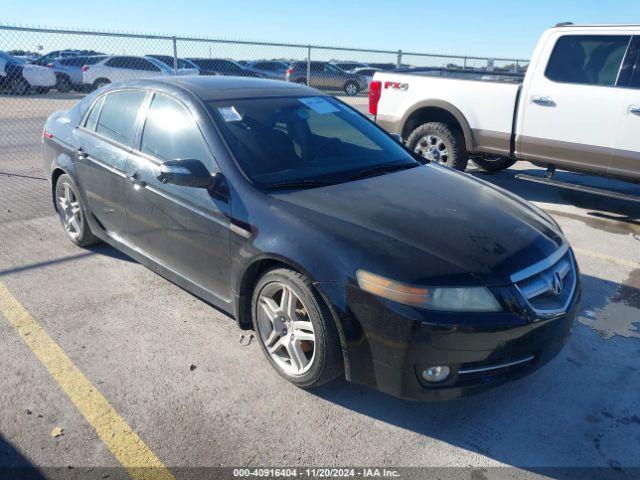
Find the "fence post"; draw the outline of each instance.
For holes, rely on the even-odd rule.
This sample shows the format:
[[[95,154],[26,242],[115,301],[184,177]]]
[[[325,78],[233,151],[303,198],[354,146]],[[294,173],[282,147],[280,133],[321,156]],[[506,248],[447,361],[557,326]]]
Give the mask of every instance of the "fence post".
[[[307,86],[311,86],[311,47],[312,46],[308,45],[307,50]]]
[[[402,64],[402,50],[398,50],[397,57],[397,62],[396,64],[397,68],[401,68]]]
[[[177,46],[177,40],[175,36],[172,37],[173,49],[173,67],[174,75],[178,76],[178,67]]]
[[[514,68],[513,71],[514,73],[518,73],[519,65],[518,60],[517,59],[514,64]]]
[[[466,70],[467,66],[467,57],[464,57],[463,70]]]

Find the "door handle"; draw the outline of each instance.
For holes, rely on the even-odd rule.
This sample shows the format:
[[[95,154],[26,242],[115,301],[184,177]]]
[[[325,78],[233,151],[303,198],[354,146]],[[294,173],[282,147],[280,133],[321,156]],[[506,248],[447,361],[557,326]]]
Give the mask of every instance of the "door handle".
[[[555,102],[549,97],[543,96],[533,95],[531,98],[532,103],[543,106],[555,106]]]
[[[631,105],[629,108],[629,113],[640,116],[640,106],[636,105]]]
[[[139,175],[137,171],[133,173],[124,175],[126,176],[127,180],[131,181],[135,186],[140,187],[144,187],[148,184],[147,183],[141,180]]]
[[[77,155],[78,159],[86,159],[88,156],[88,154],[84,151],[82,147],[78,147],[75,151],[75,152]]]

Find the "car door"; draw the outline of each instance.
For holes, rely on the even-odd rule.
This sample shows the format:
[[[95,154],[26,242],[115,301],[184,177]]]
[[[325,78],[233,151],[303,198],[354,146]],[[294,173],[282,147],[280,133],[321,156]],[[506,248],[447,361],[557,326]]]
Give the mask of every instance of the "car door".
[[[105,93],[95,100],[80,126],[74,131],[79,145],[74,162],[77,178],[91,212],[109,234],[120,236],[126,229],[126,223],[123,190],[126,164],[130,154],[132,141],[135,137],[137,118],[146,96],[146,92],[135,90],[122,90]]]
[[[229,205],[226,199],[217,198],[207,189],[161,183],[158,179],[160,165],[163,161],[183,159],[197,159],[204,163],[212,174],[219,170],[195,118],[187,107],[177,99],[157,92],[150,101],[147,114],[139,134],[138,148],[127,166],[128,179],[125,183],[126,214],[128,227],[127,241],[137,249],[160,265],[179,275],[224,300],[230,297],[229,272]]]
[[[623,114],[621,107],[626,99],[626,91],[615,86],[622,63],[632,36],[615,34],[600,35],[566,34],[557,33],[551,36],[542,48],[539,58],[548,58],[548,64],[535,67],[523,86],[517,143],[517,153],[526,159],[545,163],[603,172],[607,172],[617,137],[617,129]]]
[[[635,180],[640,180],[640,36],[634,36],[621,72],[619,80],[620,86],[625,88],[626,96],[625,102],[621,105],[622,117],[618,129],[618,135],[615,149],[612,154],[609,170],[609,174],[626,177]]]

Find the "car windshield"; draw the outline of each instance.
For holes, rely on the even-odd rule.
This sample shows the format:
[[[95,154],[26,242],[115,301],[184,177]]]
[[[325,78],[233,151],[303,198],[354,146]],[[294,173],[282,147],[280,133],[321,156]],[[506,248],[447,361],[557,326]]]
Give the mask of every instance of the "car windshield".
[[[217,125],[245,174],[259,187],[271,187],[288,184],[312,185],[345,182],[371,172],[383,173],[386,168],[408,168],[420,165],[400,144],[354,110],[331,97],[324,96],[308,97],[255,98],[209,102],[209,106]]]
[[[155,58],[151,57],[147,57],[146,59],[162,70],[167,73],[172,74],[173,72],[172,68],[163,62]]]

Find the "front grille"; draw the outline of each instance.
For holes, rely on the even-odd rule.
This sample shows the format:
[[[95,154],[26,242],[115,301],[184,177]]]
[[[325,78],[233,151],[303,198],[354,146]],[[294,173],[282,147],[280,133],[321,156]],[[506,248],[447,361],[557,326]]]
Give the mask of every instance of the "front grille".
[[[515,274],[511,277],[517,287],[534,311],[539,314],[554,314],[566,312],[573,298],[577,282],[577,274],[573,257],[571,251],[566,244],[555,253],[544,260],[522,271]]]

